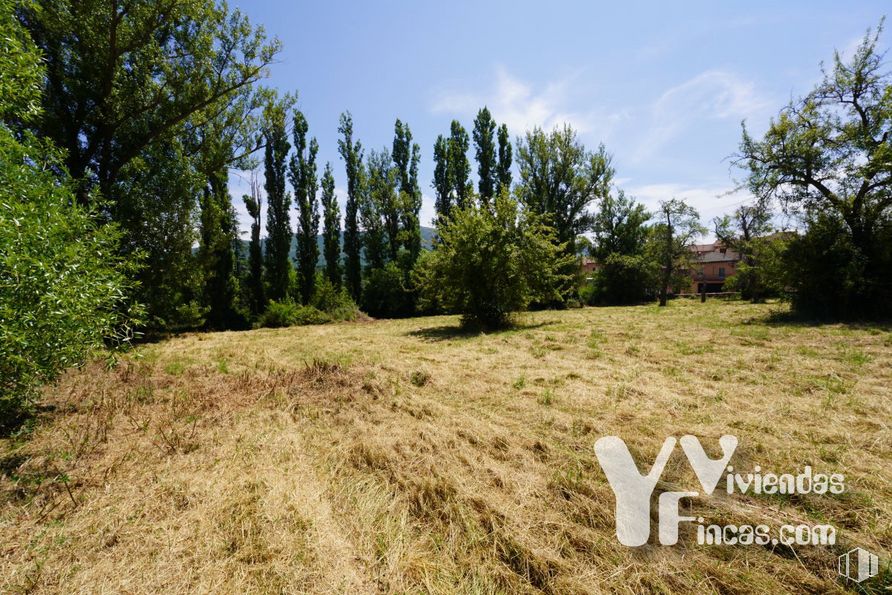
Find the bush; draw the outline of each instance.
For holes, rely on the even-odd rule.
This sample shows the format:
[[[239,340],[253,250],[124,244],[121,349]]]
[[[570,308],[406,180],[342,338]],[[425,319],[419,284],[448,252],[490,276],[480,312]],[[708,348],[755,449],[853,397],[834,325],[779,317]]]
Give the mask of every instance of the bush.
[[[563,256],[563,246],[556,243],[554,230],[543,224],[534,214],[519,211],[517,203],[504,193],[489,207],[472,206],[454,211],[450,219],[438,229],[439,241],[435,250],[421,262],[425,270],[415,271],[425,303],[435,303],[463,315],[463,324],[479,325],[490,328],[502,326],[508,323],[513,312],[527,308],[532,301],[546,302],[560,299],[560,290],[569,280],[560,271],[565,270],[573,256]]]
[[[795,313],[803,317],[825,319],[889,318],[892,313],[892,287],[889,280],[892,276],[892,256],[889,252],[892,241],[892,227],[889,223],[877,222],[879,242],[877,252],[869,259],[854,245],[850,231],[839,218],[822,213],[811,220],[805,233],[791,240],[783,257],[789,285],[792,290],[792,306]],[[867,266],[869,261],[873,263],[872,267]]]
[[[331,321],[331,317],[313,306],[304,306],[287,301],[280,302],[271,300],[258,322],[259,326],[273,328],[327,323]]]
[[[384,318],[395,318],[411,316],[415,311],[415,294],[413,290],[406,282],[404,271],[395,263],[389,262],[383,268],[373,269],[367,274],[362,296],[363,310],[372,316]]]
[[[80,365],[96,350],[102,348],[105,339],[116,336],[126,340],[126,334],[119,334],[126,319],[122,310],[129,284],[127,275],[133,268],[116,255],[120,235],[116,226],[96,224],[92,213],[76,205],[70,180],[58,177],[52,172],[58,165],[51,148],[31,139],[21,144],[5,126],[0,125],[0,431],[11,428],[28,413],[39,385],[53,380],[67,367]]]
[[[642,255],[626,255],[614,253],[607,256],[600,264],[598,270],[594,271],[593,279],[581,289],[580,294],[587,305],[621,305],[636,304],[654,298],[653,288],[657,285],[658,269],[653,261]]]
[[[358,314],[358,309],[345,288],[338,289],[334,287],[328,278],[321,273],[317,275],[314,295],[311,305],[320,311],[328,315],[332,321],[355,320]]]

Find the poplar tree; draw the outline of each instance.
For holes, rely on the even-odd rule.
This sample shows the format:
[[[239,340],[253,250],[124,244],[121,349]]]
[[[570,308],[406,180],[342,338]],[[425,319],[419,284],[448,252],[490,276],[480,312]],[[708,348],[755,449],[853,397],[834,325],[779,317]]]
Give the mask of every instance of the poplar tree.
[[[511,166],[512,168],[512,147],[509,136],[507,126],[503,123],[498,130],[498,161],[496,179],[497,177],[497,193],[501,194],[504,189],[510,190],[512,179]]]
[[[339,153],[345,163],[347,179],[347,190],[348,194],[345,211],[344,234],[345,269],[345,282],[350,295],[355,301],[359,301],[362,289],[361,274],[361,241],[358,218],[359,204],[362,191],[362,167],[363,153],[360,141],[353,142],[353,126],[352,115],[348,112],[343,112],[340,118],[339,132],[343,137],[338,141]]]
[[[318,209],[316,163],[318,144],[315,138],[307,142],[308,123],[303,113],[299,110],[295,112],[293,134],[295,151],[291,157],[289,170],[291,182],[295,192],[295,200],[298,211],[297,242],[297,271],[298,287],[301,303],[308,304],[311,300],[315,290],[315,273],[318,260],[318,248],[317,239],[320,217]]]
[[[474,123],[473,136],[476,160],[478,165],[478,190],[481,202],[487,204],[491,201],[496,187],[497,168],[494,136],[496,125],[488,109],[484,106],[478,113]]]
[[[289,215],[291,198],[286,189],[286,160],[290,149],[285,126],[285,110],[280,106],[272,106],[267,113],[265,134],[266,142],[264,157],[265,190],[267,197],[267,208],[266,281],[268,297],[273,300],[282,300],[288,296],[289,283],[291,232]]]
[[[418,162],[420,158],[420,147],[412,142],[412,134],[409,126],[397,119],[395,125],[395,133],[393,143],[392,156],[397,175],[399,207],[398,220],[400,228],[396,239],[407,251],[409,255],[409,262],[405,263],[407,267],[411,267],[420,252],[421,244],[421,238],[418,215],[421,207],[421,194],[418,185]],[[392,250],[392,257],[396,259],[396,253]]]
[[[330,162],[326,162],[321,182],[322,194],[321,198],[323,215],[323,253],[325,260],[325,268],[326,276],[334,288],[339,288],[342,284],[340,257],[340,235],[341,231],[340,210],[335,192],[335,182]]]
[[[249,267],[247,281],[250,307],[252,314],[256,315],[262,312],[265,304],[265,295],[262,276],[263,272],[262,253],[260,234],[261,228],[262,197],[260,192],[259,183],[253,171],[250,182],[250,195],[244,195],[243,199],[248,213],[252,220],[248,262]]]
[[[435,207],[437,215],[437,223],[448,218],[450,213],[451,207],[448,156],[448,141],[443,135],[439,135],[436,140],[434,147],[434,160],[435,164],[434,173],[434,178],[432,184],[436,194],[435,199]]]
[[[383,268],[388,259],[388,251],[392,257],[393,246],[390,241],[391,233],[394,227],[392,204],[395,197],[395,172],[390,166],[391,157],[387,150],[379,151],[371,150],[368,160],[368,183],[360,204],[360,214],[363,232],[362,238],[365,252],[367,271]]]
[[[459,208],[463,208],[469,205],[472,189],[469,179],[470,173],[470,165],[467,155],[469,147],[469,138],[467,132],[458,120],[453,120],[451,124],[450,137],[448,141],[447,152],[448,157],[447,166],[447,175],[451,192],[454,198],[454,204]]]

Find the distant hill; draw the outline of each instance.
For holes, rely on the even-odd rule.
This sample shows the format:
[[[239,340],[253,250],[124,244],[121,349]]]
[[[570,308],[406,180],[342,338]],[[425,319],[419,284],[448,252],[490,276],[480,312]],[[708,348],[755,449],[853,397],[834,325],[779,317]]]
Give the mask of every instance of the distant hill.
[[[423,248],[428,249],[431,247],[433,238],[435,234],[434,228],[421,226],[421,231]],[[316,266],[322,267],[325,263],[323,255],[323,237],[319,234],[316,239],[319,252],[319,258]],[[297,245],[296,236],[292,235],[291,247],[289,252],[292,260],[296,262],[296,251]],[[240,240],[242,247],[243,254],[248,254],[249,240]],[[266,238],[261,238],[261,248],[265,253]],[[343,231],[341,234],[342,259],[344,255],[343,250]]]

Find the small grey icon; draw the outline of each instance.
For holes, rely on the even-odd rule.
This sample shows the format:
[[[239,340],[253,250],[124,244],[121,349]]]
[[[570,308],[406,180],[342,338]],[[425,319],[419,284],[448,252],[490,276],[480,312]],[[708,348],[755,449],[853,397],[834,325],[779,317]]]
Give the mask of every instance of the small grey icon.
[[[853,581],[859,583],[878,574],[878,556],[858,547],[838,557],[838,570],[839,574]]]

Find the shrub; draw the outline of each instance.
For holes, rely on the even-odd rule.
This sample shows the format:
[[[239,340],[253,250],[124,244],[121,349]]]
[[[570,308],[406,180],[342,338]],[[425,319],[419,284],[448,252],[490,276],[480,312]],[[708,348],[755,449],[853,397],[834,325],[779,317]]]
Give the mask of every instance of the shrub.
[[[491,206],[472,206],[454,211],[450,219],[438,229],[439,241],[434,251],[422,261],[425,270],[415,272],[426,303],[436,303],[463,315],[463,324],[480,325],[491,328],[507,325],[513,312],[527,308],[532,301],[544,302],[561,299],[560,290],[569,280],[560,271],[567,269],[572,256],[564,256],[563,246],[556,243],[554,231],[533,214],[519,210],[516,202],[504,193]]]
[[[395,262],[390,262],[383,267],[369,271],[363,291],[363,310],[372,316],[386,318],[396,318],[410,316],[415,312],[415,295],[413,289],[406,283],[404,271]]]
[[[330,316],[311,305],[305,306],[299,305],[289,301],[271,301],[258,321],[259,326],[273,328],[327,323],[331,320]]]
[[[358,314],[358,309],[345,288],[336,289],[326,276],[319,272],[316,279],[314,296],[311,305],[320,311],[328,315],[332,321],[355,320]]]
[[[654,297],[653,289],[657,284],[658,270],[654,262],[643,255],[626,255],[615,253],[609,255],[599,264],[599,268],[594,272],[592,281],[584,286],[580,292],[581,296],[588,305],[623,305],[640,303]]]
[[[49,147],[32,140],[21,144],[5,126],[0,125],[0,430],[10,428],[28,412],[40,384],[51,381],[65,368],[83,363],[90,354],[103,346],[105,339],[115,336],[126,319],[122,310],[129,284],[126,277],[132,268],[115,254],[120,235],[116,226],[96,224],[92,213],[75,205],[70,181],[51,173],[58,164]]]

